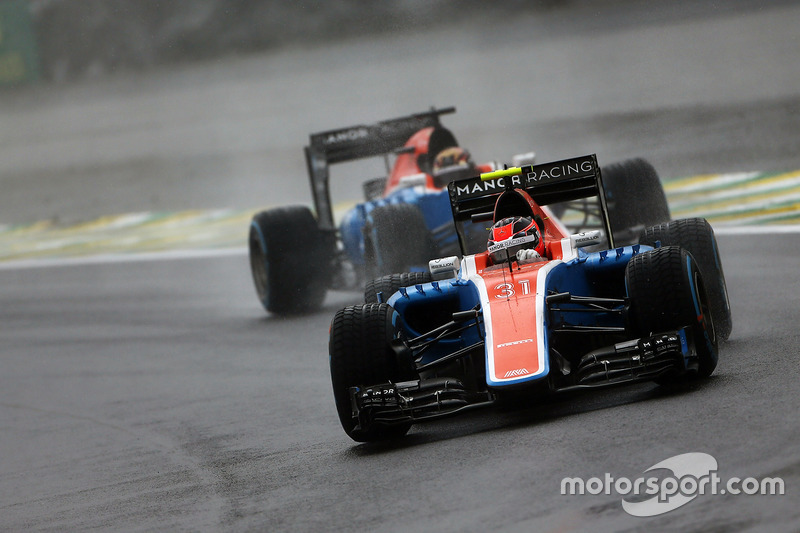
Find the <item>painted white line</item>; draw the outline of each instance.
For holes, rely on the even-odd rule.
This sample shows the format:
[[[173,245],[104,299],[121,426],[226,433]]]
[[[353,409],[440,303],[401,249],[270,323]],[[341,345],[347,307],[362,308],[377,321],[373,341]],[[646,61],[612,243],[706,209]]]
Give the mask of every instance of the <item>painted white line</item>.
[[[756,235],[783,234],[800,233],[800,224],[796,225],[770,225],[748,226],[729,226],[719,225],[715,226],[712,224],[715,234],[720,235]]]

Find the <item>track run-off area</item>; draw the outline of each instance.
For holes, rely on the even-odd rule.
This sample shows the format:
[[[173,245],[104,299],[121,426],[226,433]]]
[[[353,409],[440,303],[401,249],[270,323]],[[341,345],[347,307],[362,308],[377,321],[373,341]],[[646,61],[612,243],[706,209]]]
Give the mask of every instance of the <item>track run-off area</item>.
[[[47,220],[25,225],[0,227],[0,268],[111,261],[238,254],[245,248],[250,217],[260,209],[216,209],[172,212],[146,212],[111,215],[64,227]],[[705,217],[719,233],[759,233],[800,231],[800,170],[782,173],[749,172],[700,175],[666,181],[665,187],[673,218]]]

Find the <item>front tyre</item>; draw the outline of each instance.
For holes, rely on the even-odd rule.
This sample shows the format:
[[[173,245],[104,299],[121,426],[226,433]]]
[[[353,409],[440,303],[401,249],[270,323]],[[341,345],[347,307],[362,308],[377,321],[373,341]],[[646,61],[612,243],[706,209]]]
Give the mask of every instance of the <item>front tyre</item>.
[[[641,336],[677,330],[689,326],[693,334],[695,349],[698,355],[697,376],[707,377],[714,371],[718,360],[717,340],[711,311],[703,277],[692,255],[679,247],[669,246],[645,252],[633,257],[626,267],[625,278],[631,304],[630,311],[633,325]]]
[[[350,387],[363,387],[418,378],[409,361],[403,361],[390,345],[396,334],[395,322],[398,318],[393,308],[382,303],[345,307],[336,313],[331,324],[329,347],[331,379],[338,415],[344,431],[355,441],[366,442],[399,438],[406,434],[412,425],[410,421],[396,421],[389,424],[371,423],[363,427],[353,413],[350,395]]]
[[[329,236],[320,230],[311,211],[306,206],[287,206],[257,213],[251,221],[248,242],[251,271],[258,298],[267,311],[276,314],[293,314],[313,311],[321,305],[331,281],[333,271],[332,264],[335,244]]]

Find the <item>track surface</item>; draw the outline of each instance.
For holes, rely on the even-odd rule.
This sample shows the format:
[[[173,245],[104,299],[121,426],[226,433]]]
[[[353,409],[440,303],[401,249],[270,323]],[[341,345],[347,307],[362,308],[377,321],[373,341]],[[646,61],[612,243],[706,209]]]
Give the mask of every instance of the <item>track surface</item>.
[[[486,411],[416,427],[403,442],[387,446],[354,445],[338,427],[327,370],[327,330],[336,308],[357,301],[357,294],[331,293],[322,312],[287,320],[265,315],[256,305],[245,256],[0,270],[0,529],[266,530],[509,531],[617,530],[796,531],[800,526],[796,492],[800,478],[800,396],[796,376],[799,275],[795,263],[800,234],[719,236],[736,325],[713,378],[676,394],[646,383],[508,412]],[[53,216],[66,220],[143,209],[235,206],[308,200],[299,147],[309,131],[416,111],[431,104],[457,104],[460,113],[447,122],[481,160],[535,148],[546,159],[596,151],[604,161],[640,154],[651,159],[666,177],[704,172],[800,169],[800,141],[796,22],[800,7],[776,5],[756,9],[741,1],[724,14],[710,10],[658,13],[662,26],[643,21],[639,5],[612,1],[604,14],[580,7],[569,17],[557,10],[482,31],[446,29],[433,45],[413,35],[338,45],[325,50],[303,50],[139,78],[4,95],[1,111],[15,120],[17,135],[2,127],[3,222],[26,222]],[[780,476],[786,483],[786,496],[705,496],[658,518],[635,518],[622,511],[619,495],[561,496],[563,477],[639,476],[657,462],[686,452],[706,452],[718,459],[721,478]],[[297,180],[257,182],[268,167]],[[433,81],[427,86],[409,79],[412,74]],[[535,23],[534,37],[521,31]]]
[[[339,428],[327,373],[327,327],[336,308],[356,300],[351,294],[333,293],[323,311],[308,317],[287,320],[264,316],[255,308],[244,257],[1,271],[4,335],[2,386],[2,527],[70,530],[87,528],[321,530],[331,527],[353,529],[478,531],[490,526],[512,531],[648,529],[653,528],[729,531],[797,528],[796,486],[800,481],[798,386],[794,371],[800,314],[792,296],[800,287],[800,275],[793,264],[800,235],[763,238],[719,237],[737,326],[713,379],[684,393],[670,394],[648,384],[588,395],[513,413],[488,411],[417,427],[397,446],[355,445]],[[718,459],[720,477],[784,477],[788,493],[784,496],[705,496],[660,518],[642,519],[625,515],[616,496],[560,496],[560,480],[566,476],[639,476],[650,466],[673,455],[696,451],[709,453]]]

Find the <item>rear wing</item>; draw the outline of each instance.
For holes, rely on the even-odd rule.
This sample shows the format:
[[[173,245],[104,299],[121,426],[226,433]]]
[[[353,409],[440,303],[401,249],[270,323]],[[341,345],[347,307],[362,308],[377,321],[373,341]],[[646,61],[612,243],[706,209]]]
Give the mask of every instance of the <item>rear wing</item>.
[[[455,113],[454,106],[440,109],[433,108],[429,111],[383,121],[370,125],[359,125],[311,134],[309,145],[305,147],[305,154],[314,203],[320,227],[327,230],[335,230],[329,185],[329,166],[333,164],[392,153],[403,147],[412,135],[423,128],[440,126],[439,117],[444,114]]]
[[[497,199],[504,191],[514,188],[520,188],[526,191],[538,205],[542,206],[597,196],[599,202],[603,227],[607,236],[609,249],[615,248],[609,221],[605,195],[601,174],[595,154],[585,156],[543,164],[509,168],[483,174],[477,177],[449,183],[448,188],[452,212],[462,249],[466,250],[466,238],[463,223],[491,220]]]

